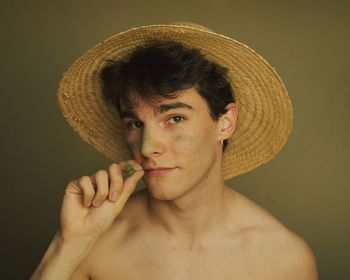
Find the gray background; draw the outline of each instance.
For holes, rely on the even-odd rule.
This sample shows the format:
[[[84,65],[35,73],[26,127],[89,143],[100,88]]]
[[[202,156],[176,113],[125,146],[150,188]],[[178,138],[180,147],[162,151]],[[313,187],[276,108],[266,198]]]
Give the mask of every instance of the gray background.
[[[349,128],[350,99],[349,94],[350,40],[349,36],[350,16],[350,4],[345,1],[275,1],[159,1],[105,1],[78,0],[74,1],[14,1],[1,4],[0,20],[1,36],[1,118],[1,257],[1,279],[26,279],[34,270],[57,228],[59,221],[59,212],[63,191],[68,181],[79,176],[89,174],[108,165],[109,161],[81,140],[65,122],[58,108],[55,95],[57,84],[62,73],[78,56],[100,41],[116,33],[136,26],[185,20],[196,22],[248,44],[266,58],[276,69],[285,82],[294,105],[295,119],[293,132],[288,143],[274,160],[249,173],[230,180],[229,185],[245,194],[269,210],[284,223],[306,239],[316,254],[321,279],[349,279],[350,271],[349,265],[350,253],[349,154],[350,133]]]

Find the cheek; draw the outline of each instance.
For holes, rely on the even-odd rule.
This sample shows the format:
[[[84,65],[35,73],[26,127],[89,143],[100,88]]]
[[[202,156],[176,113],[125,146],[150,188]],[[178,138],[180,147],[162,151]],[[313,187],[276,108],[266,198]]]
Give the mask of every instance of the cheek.
[[[194,142],[195,137],[194,135],[190,135],[186,134],[184,135],[177,135],[175,138],[175,142],[179,144],[184,143],[190,143]]]
[[[139,148],[140,144],[140,141],[138,140],[130,140],[126,142],[128,148],[130,152],[130,153],[134,154]]]
[[[202,155],[205,157],[206,154],[211,153],[211,151],[215,152],[217,144],[213,130],[215,128],[209,127],[204,129],[199,130],[195,130],[177,135],[173,138],[174,148],[176,147],[176,151],[181,154],[191,156],[191,157],[195,154],[196,158]]]
[[[125,138],[124,138],[129,151],[132,153],[133,153],[139,149],[141,141],[141,137],[139,133],[134,131],[130,133],[126,132],[125,133]]]
[[[184,154],[188,154],[186,155],[192,154],[197,151],[200,147],[200,136],[194,133],[189,134],[190,133],[186,134],[176,135],[174,139],[174,146],[179,153]]]

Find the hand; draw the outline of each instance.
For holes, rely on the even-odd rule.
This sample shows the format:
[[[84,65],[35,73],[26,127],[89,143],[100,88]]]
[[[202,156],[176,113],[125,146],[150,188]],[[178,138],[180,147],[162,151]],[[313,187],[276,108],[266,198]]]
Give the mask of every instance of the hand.
[[[76,180],[69,182],[66,188],[61,210],[61,236],[63,240],[82,240],[89,239],[96,240],[101,234],[107,230],[121,211],[132,193],[134,192],[137,183],[144,174],[143,168],[134,160],[116,163],[109,166],[107,170],[101,170],[90,176],[83,176]],[[135,172],[129,176],[126,172],[130,173],[130,166],[131,164]]]

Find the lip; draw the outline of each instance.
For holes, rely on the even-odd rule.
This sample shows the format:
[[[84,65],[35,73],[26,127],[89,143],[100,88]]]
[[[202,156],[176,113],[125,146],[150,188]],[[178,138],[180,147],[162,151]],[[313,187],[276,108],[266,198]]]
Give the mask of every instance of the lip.
[[[147,175],[156,176],[162,176],[167,174],[171,172],[177,168],[167,168],[163,167],[165,168],[161,168],[149,169],[145,170]]]

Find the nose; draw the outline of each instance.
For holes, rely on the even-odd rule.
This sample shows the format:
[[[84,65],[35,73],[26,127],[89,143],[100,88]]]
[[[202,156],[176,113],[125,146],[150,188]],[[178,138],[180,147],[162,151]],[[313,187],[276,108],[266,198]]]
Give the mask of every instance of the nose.
[[[143,129],[142,135],[141,150],[141,154],[145,157],[151,158],[154,157],[161,155],[164,151],[164,144],[163,142],[164,138],[161,134],[160,128],[154,127],[146,127],[146,125]]]

